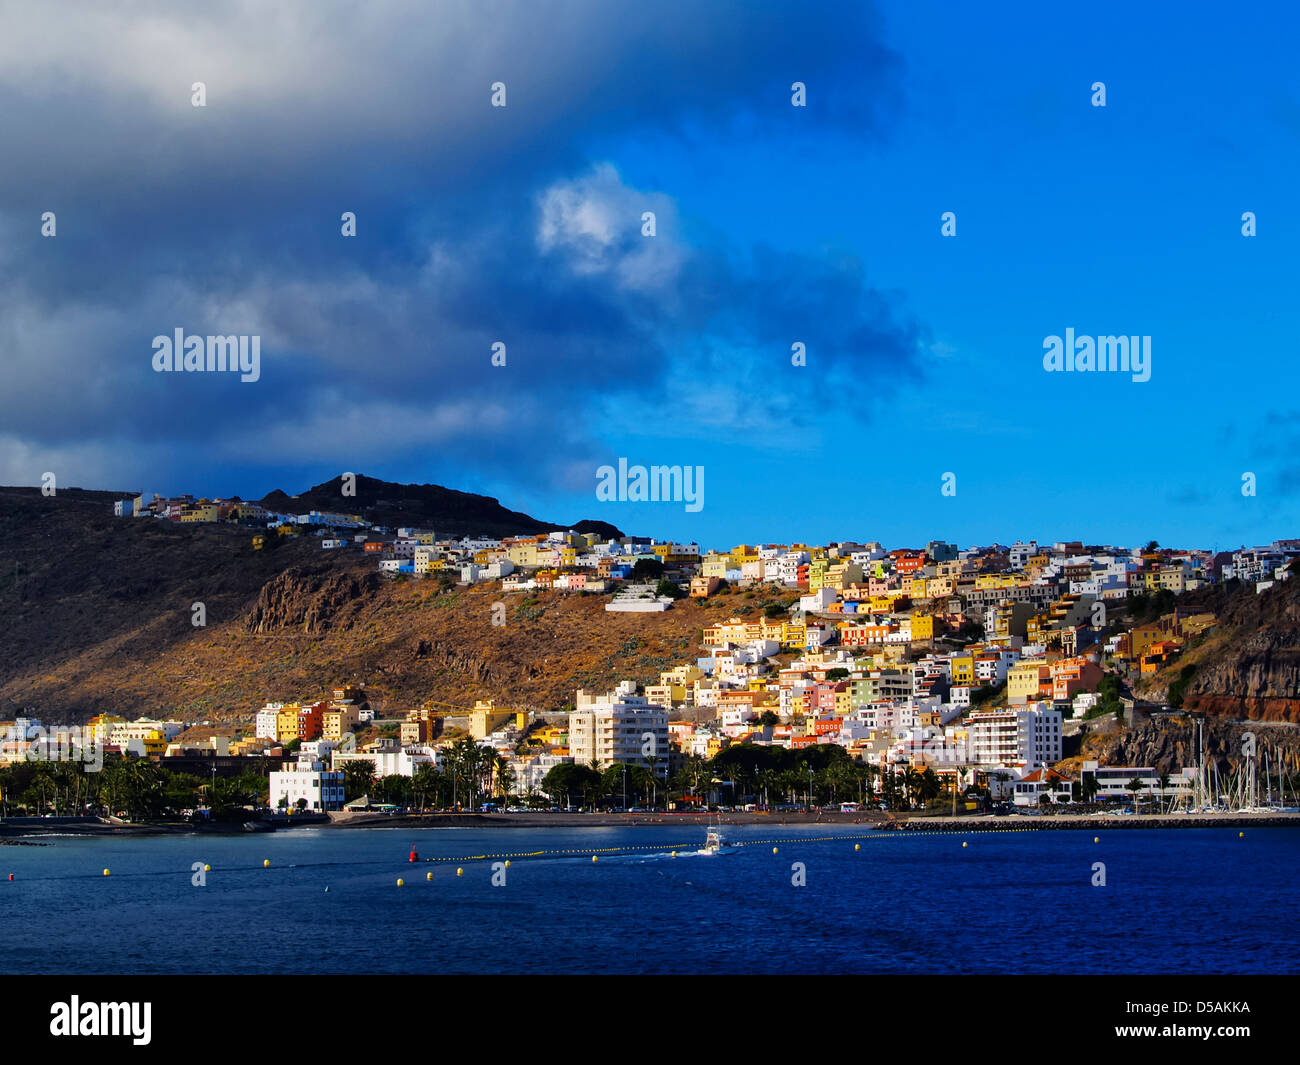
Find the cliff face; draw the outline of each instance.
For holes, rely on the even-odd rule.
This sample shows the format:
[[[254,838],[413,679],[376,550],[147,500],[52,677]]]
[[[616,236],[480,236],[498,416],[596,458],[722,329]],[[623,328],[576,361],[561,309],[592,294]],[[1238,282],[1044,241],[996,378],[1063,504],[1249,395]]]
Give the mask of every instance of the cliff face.
[[[1171,681],[1182,667],[1191,663],[1197,667],[1184,696],[1184,708],[1211,715],[1265,721],[1300,722],[1300,580],[1287,580],[1257,595],[1250,586],[1239,586],[1226,598],[1218,627],[1202,646],[1196,647],[1160,677],[1154,691]]]
[[[1094,759],[1105,765],[1149,766],[1172,772],[1196,764],[1197,726],[1189,717],[1164,716],[1142,723],[1130,730],[1090,735],[1084,742],[1084,757]],[[1253,734],[1260,767],[1267,749],[1271,768],[1280,764],[1290,771],[1300,770],[1300,730],[1288,726],[1233,722],[1209,717],[1205,722],[1204,737],[1207,765],[1217,766],[1220,776],[1226,776],[1243,762],[1243,750],[1247,734]]]
[[[257,634],[272,633],[291,629],[307,635],[316,635],[333,630],[342,631],[352,628],[363,617],[382,581],[374,571],[339,571],[332,565],[308,565],[289,568],[263,586],[245,624],[245,631]]]

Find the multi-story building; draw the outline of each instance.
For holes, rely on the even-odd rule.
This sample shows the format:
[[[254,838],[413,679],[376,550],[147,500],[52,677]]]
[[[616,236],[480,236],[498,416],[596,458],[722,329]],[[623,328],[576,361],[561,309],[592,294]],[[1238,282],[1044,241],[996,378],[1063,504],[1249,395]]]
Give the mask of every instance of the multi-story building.
[[[324,712],[322,719],[322,738],[335,743],[342,742],[343,735],[354,730],[360,720],[359,708],[352,706],[344,707],[331,707]],[[261,713],[259,713],[259,731],[261,727]],[[257,735],[262,736],[260,730]]]
[[[579,689],[576,696],[575,709],[569,716],[569,746],[575,763],[586,765],[594,763],[603,768],[616,763],[638,764],[650,769],[649,757],[655,757],[654,773],[666,777],[668,764],[668,712],[637,693],[633,681],[623,681],[612,693],[593,695]]]
[[[970,714],[966,720],[968,736],[968,757],[973,764],[991,766],[1022,766],[1031,771],[1060,761],[1062,757],[1061,713],[1047,708],[1045,703],[1030,708],[978,711]]]
[[[344,773],[325,769],[322,762],[313,760],[312,756],[305,756],[296,762],[284,763],[281,770],[269,773],[269,801],[272,809],[295,808],[316,811],[341,810],[344,802]]]

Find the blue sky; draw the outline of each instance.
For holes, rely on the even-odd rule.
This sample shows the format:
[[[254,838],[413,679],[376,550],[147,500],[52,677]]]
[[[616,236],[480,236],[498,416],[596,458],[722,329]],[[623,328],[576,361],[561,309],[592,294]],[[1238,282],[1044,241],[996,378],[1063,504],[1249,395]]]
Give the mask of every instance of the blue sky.
[[[940,538],[966,545],[1028,537],[1224,548],[1295,534],[1300,473],[1295,416],[1297,178],[1300,102],[1288,49],[1300,20],[1287,4],[1165,10],[1089,4],[1068,12],[1027,4],[669,4],[641,14],[607,2],[464,4],[279,5],[272,19],[257,4],[141,4],[123,16],[87,4],[74,25],[43,10],[0,3],[0,138],[14,149],[0,177],[0,350],[10,387],[0,399],[0,482],[34,484],[50,469],[63,485],[255,496],[278,487],[291,492],[348,471],[479,491],[550,521],[602,518],[633,532],[719,544],[873,538],[895,547]],[[152,372],[152,336],[186,331],[262,336],[260,381]],[[1080,335],[1151,335],[1152,379],[1043,372],[1043,339],[1071,327]],[[596,502],[596,469],[618,461],[705,467],[705,505]],[[40,237],[40,212],[56,211],[58,237]],[[339,235],[341,211],[357,212],[358,236]],[[489,85],[506,82],[507,107],[491,108]],[[790,106],[791,82],[807,84],[807,107]],[[493,341],[507,343],[507,366],[489,365]],[[942,212],[956,212],[957,236],[940,236]],[[1242,212],[1256,212],[1258,236],[1241,236]],[[656,211],[657,235],[641,236],[642,211]],[[208,107],[190,106],[195,80],[207,85]],[[792,342],[807,344],[807,366],[790,365]],[[1106,83],[1106,107],[1091,106],[1093,82]],[[1241,495],[1244,472],[1257,477],[1256,496]]]

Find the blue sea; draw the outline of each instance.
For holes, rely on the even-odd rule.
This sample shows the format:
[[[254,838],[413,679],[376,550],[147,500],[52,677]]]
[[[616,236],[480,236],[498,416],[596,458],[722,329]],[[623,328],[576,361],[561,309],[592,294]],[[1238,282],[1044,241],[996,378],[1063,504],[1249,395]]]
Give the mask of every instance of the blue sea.
[[[546,829],[293,830],[261,835],[53,839],[48,847],[0,847],[0,889],[6,926],[0,955],[5,973],[334,973],[966,973],[1300,973],[1300,894],[1293,885],[1300,859],[1300,829],[1235,830],[1017,831],[917,834],[869,832],[859,826],[725,826],[726,839],[745,845],[718,855],[700,854],[705,830],[695,826]],[[1096,862],[1105,863],[1105,886],[1093,886]],[[194,863],[212,866],[197,886]]]

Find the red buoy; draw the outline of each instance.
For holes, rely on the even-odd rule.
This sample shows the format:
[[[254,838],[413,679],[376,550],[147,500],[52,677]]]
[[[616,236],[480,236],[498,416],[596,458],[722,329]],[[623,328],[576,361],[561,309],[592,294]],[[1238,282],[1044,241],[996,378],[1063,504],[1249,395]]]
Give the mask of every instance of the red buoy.
[[[414,863],[418,861],[418,854],[416,850],[412,849],[410,853],[408,861]]]

